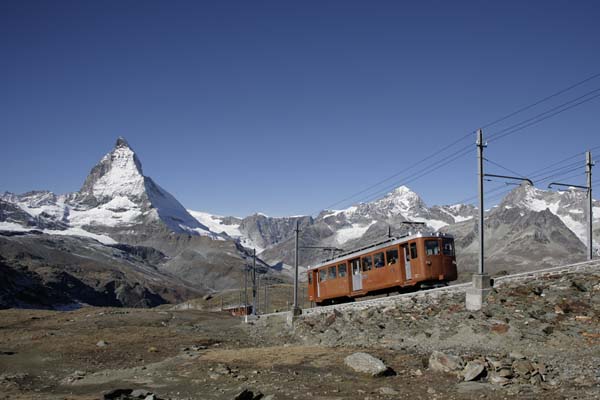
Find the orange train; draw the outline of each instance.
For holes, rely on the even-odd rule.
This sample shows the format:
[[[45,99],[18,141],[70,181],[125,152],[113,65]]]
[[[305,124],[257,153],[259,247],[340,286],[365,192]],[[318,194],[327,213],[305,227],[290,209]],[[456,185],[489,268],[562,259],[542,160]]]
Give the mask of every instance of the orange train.
[[[366,295],[441,285],[457,279],[457,270],[453,236],[437,233],[435,234],[419,234],[398,238],[394,238],[346,253],[308,269],[308,298],[319,306],[323,305],[347,302]]]

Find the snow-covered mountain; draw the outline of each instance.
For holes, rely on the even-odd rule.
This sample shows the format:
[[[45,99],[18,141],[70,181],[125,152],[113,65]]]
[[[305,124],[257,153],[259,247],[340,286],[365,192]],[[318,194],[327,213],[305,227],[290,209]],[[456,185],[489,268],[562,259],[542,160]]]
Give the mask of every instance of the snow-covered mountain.
[[[250,252],[233,239],[234,234],[215,232],[192,216],[172,195],[143,173],[141,161],[125,139],[119,137],[113,149],[94,166],[79,191],[62,195],[46,191],[34,191],[18,195],[7,192],[0,196],[0,238],[8,249],[15,249],[26,243],[33,258],[28,261],[31,265],[43,264],[59,271],[71,265],[64,264],[75,253],[90,261],[91,266],[73,271],[75,279],[87,279],[105,268],[106,264],[92,258],[99,248],[103,254],[115,254],[115,266],[125,256],[114,249],[123,249],[133,256],[149,254],[163,254],[158,261],[147,265],[148,278],[158,285],[169,285],[172,279],[178,279],[198,294],[235,287],[240,281],[245,265],[250,264]],[[54,256],[45,251],[49,243],[60,243],[64,236],[73,236],[63,241],[75,245]],[[7,268],[21,268],[22,260],[20,254],[3,252],[0,256],[0,262],[5,256]],[[272,269],[259,259],[260,272],[275,280],[280,280],[281,270]],[[136,288],[132,276],[121,271],[115,279],[127,280],[124,287]],[[163,275],[162,283],[152,274]]]
[[[490,273],[517,272],[586,260],[586,249],[584,243],[585,233],[580,231],[578,235],[572,228],[581,226],[580,222],[574,221],[570,215],[580,215],[577,208],[583,193],[568,192],[551,192],[542,190],[523,184],[509,193],[500,204],[487,211],[485,217],[485,225],[486,268]],[[454,234],[456,240],[458,267],[472,272],[477,262],[479,245],[477,220],[473,220],[447,226],[441,230]]]
[[[475,216],[476,208],[471,205],[434,206],[429,208],[420,197],[406,186],[400,186],[383,197],[372,202],[359,204],[340,210],[324,210],[315,219],[309,216],[271,217],[261,214],[255,214],[244,218],[219,216],[204,212],[188,210],[191,215],[213,232],[222,233],[238,240],[244,247],[255,248],[260,253],[280,244],[293,236],[296,219],[300,221],[301,228],[318,227],[304,233],[305,239],[312,231],[322,239],[327,238],[327,246],[342,247],[362,238],[371,230],[390,225],[397,231],[402,225],[402,221],[421,222],[426,224],[429,230],[437,230],[448,225],[468,220]]]
[[[210,236],[215,239],[221,238],[189,214],[185,208],[169,193],[143,174],[142,165],[136,154],[124,138],[119,137],[114,148],[100,160],[87,177],[80,191],[60,196],[48,191],[36,191],[18,195],[6,192],[0,198],[19,207],[33,218],[53,221],[60,231],[64,234],[91,236],[106,243],[114,243],[112,236],[115,232],[130,231],[134,227],[155,223],[163,223],[171,232]],[[2,230],[20,230],[18,220],[9,225],[3,220]],[[20,224],[23,228],[40,227],[46,229],[38,224]]]
[[[453,233],[457,239],[457,252],[462,270],[469,270],[474,262],[476,250],[476,206],[461,204],[430,207],[414,192],[404,185],[378,199],[339,210],[324,210],[317,216],[270,217],[262,214],[255,214],[243,218],[212,215],[206,212],[187,210],[170,194],[143,173],[141,161],[125,139],[119,137],[113,149],[94,166],[79,191],[61,195],[46,191],[34,191],[18,195],[7,192],[0,194],[0,233],[7,249],[30,245],[34,255],[47,262],[37,251],[51,242],[61,247],[61,236],[86,236],[68,241],[83,255],[94,253],[111,254],[113,246],[125,246],[126,254],[163,254],[149,269],[177,278],[201,292],[234,287],[239,283],[244,266],[250,262],[252,247],[260,254],[259,266],[273,279],[283,278],[294,257],[294,227],[299,221],[301,232],[301,246],[331,247],[350,249],[379,240],[391,229],[395,236],[417,229],[432,231],[441,230]],[[514,190],[497,206],[485,214],[491,262],[499,270],[578,259],[583,253],[583,242],[586,236],[584,210],[585,194],[577,191],[553,192],[522,186]],[[300,254],[300,265],[308,265],[320,260],[326,255],[321,249],[305,248]],[[600,203],[596,202],[594,208],[596,226],[600,219]],[[16,252],[10,263],[19,264],[20,253]],[[111,248],[94,248],[96,240]],[[425,227],[411,225],[404,222],[423,222]],[[28,237],[19,242],[19,235]],[[62,260],[71,256],[61,255]]]
[[[574,191],[559,192],[545,191],[524,185],[510,192],[501,203],[486,214],[486,229],[490,229],[489,238],[492,260],[501,269],[513,269],[532,262],[535,254],[539,261],[550,265],[554,256],[556,262],[563,260],[577,260],[583,256],[582,245],[586,237],[584,209],[585,193]],[[473,243],[476,238],[476,220],[477,208],[470,204],[460,204],[428,207],[418,195],[404,185],[369,203],[357,204],[342,210],[324,210],[316,218],[304,217],[301,236],[301,245],[308,246],[335,247],[349,249],[379,240],[387,234],[388,227],[392,228],[393,234],[398,235],[417,229],[432,231],[441,230],[455,234],[459,243],[464,247],[460,251],[465,269],[475,262],[476,247]],[[250,218],[215,217],[203,212],[201,222],[207,224],[217,221],[219,226],[212,230],[223,230],[240,241],[262,249],[261,258],[272,264],[290,264],[293,259],[293,224],[281,224],[286,218],[271,218],[263,216]],[[313,263],[328,255],[319,250],[305,249],[300,253],[300,263],[304,265]],[[594,210],[596,223],[600,221],[600,205],[597,201]],[[422,228],[404,224],[409,221],[426,223]],[[268,233],[274,230],[278,232],[277,240],[270,240]],[[248,234],[247,225],[254,226],[252,238]],[[514,248],[503,248],[506,243]]]
[[[510,192],[497,207],[507,209],[514,208],[525,209],[535,211],[541,211],[548,210],[555,215],[583,242],[587,244],[587,196],[586,192],[574,188],[564,191],[557,191],[541,190],[529,185],[525,184],[519,188]],[[594,226],[600,222],[600,202],[594,200],[593,207]],[[600,246],[596,240],[595,245]]]

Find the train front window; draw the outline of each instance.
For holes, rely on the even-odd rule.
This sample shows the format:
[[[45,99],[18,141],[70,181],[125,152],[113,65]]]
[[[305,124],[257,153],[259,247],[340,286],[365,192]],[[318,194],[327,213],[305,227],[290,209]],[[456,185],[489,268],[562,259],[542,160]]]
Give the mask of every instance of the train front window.
[[[319,272],[319,282],[322,282],[326,280],[327,278],[327,273],[326,269],[320,269]]]
[[[418,257],[417,250],[417,245],[414,241],[413,243],[410,243],[410,257],[411,259],[415,259]]]
[[[346,264],[339,264],[338,267],[339,277],[345,277],[346,275]]]
[[[395,250],[388,250],[386,253],[387,265],[392,265],[397,263],[398,257],[398,250],[394,249]]]
[[[371,256],[366,256],[361,259],[362,263],[362,270],[364,271],[368,271],[372,269],[373,262]]]
[[[328,272],[328,279],[336,279],[337,275],[336,270],[336,266],[331,266],[333,267],[329,267]]]
[[[374,264],[376,268],[380,268],[385,266],[384,257],[384,253],[382,252],[374,255],[373,260],[374,258]]]
[[[426,240],[425,243],[425,247],[426,255],[429,256],[435,255],[439,255],[440,251],[439,247],[439,243],[437,239],[435,240]]]
[[[443,239],[443,254],[447,256],[454,256],[454,243],[452,239]]]

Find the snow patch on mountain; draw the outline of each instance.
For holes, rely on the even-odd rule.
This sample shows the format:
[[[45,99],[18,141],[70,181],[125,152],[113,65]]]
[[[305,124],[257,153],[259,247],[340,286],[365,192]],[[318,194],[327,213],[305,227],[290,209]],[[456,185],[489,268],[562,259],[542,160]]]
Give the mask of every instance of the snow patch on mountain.
[[[238,238],[242,236],[239,228],[241,224],[225,224],[223,220],[226,217],[211,214],[206,212],[197,211],[191,210],[187,210],[190,215],[191,215],[202,224],[209,228],[211,232],[220,233],[225,233],[229,236],[233,238]]]
[[[0,222],[0,230],[16,232],[23,232],[40,231],[46,234],[52,235],[75,236],[86,237],[94,239],[104,244],[116,244],[118,243],[107,235],[96,234],[89,232],[83,229],[74,227],[63,230],[40,229],[22,226],[20,224],[8,222]]]
[[[347,242],[362,237],[371,226],[377,222],[373,221],[368,224],[354,224],[350,227],[342,228],[337,231],[334,236],[334,240],[338,245],[342,245]]]
[[[186,211],[191,215],[200,223],[207,227],[211,231],[215,233],[224,233],[228,236],[238,241],[243,246],[250,249],[256,249],[258,255],[266,249],[261,246],[257,245],[253,240],[246,235],[240,230],[241,220],[238,218],[215,215],[205,212],[190,210]],[[237,223],[225,223],[226,220],[235,220]],[[262,214],[256,214],[259,215],[265,216]]]

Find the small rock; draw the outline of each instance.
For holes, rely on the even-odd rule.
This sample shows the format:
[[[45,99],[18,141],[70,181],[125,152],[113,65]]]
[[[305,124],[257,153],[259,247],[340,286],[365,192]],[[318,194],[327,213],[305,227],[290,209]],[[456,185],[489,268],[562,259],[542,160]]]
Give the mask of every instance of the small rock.
[[[553,333],[554,332],[554,328],[552,326],[548,325],[543,328],[542,327],[542,332],[547,335],[549,335]]]
[[[509,357],[515,359],[519,360],[520,359],[525,359],[525,356],[521,353],[517,351],[514,351],[509,353]]]
[[[109,344],[106,341],[102,340],[101,340],[96,343],[97,348],[98,347],[105,347]]]
[[[430,394],[436,394],[435,388],[434,390],[432,387],[430,387],[427,389],[427,393]]]
[[[144,399],[148,396],[152,394],[150,391],[143,389],[136,389],[131,392],[130,396],[136,398],[144,398]]]
[[[530,378],[530,379],[529,383],[532,385],[540,385],[542,381],[542,377],[538,374],[535,375]]]
[[[378,392],[383,395],[387,395],[394,396],[399,394],[396,390],[390,387],[382,387],[378,389]]]
[[[445,373],[457,371],[463,368],[464,362],[461,357],[449,355],[438,351],[434,351],[431,355],[429,359],[429,368],[435,371],[445,372]]]
[[[364,373],[373,376],[379,376],[383,375],[388,371],[388,367],[380,360],[366,353],[361,352],[357,352],[345,358],[345,364],[349,367],[358,372]]]
[[[529,361],[525,360],[517,360],[513,363],[512,367],[514,372],[518,374],[518,376],[528,378],[531,374],[531,373],[534,369],[532,365]]]
[[[214,372],[221,375],[227,375],[232,373],[231,369],[227,366],[223,364],[220,364],[215,368]]]
[[[483,363],[478,361],[470,361],[463,370],[462,374],[464,378],[464,381],[471,381],[476,379],[481,376],[485,369]]]
[[[496,385],[504,386],[510,383],[510,380],[503,376],[501,376],[496,374],[492,374],[489,379],[489,382]]]
[[[150,347],[149,347],[147,351],[150,352],[158,352],[158,349],[156,347],[152,346]]]

